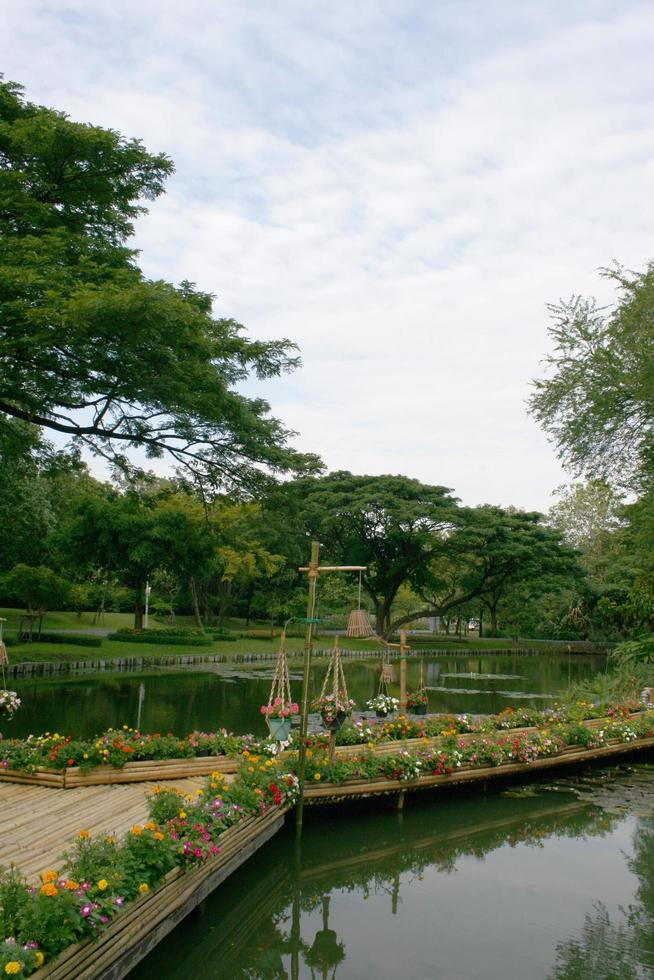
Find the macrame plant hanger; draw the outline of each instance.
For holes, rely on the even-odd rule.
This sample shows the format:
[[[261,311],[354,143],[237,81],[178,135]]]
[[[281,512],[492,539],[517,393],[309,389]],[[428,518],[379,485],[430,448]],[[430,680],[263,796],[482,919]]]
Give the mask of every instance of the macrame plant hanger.
[[[361,610],[362,572],[359,570],[358,597],[358,608],[352,611],[349,616],[347,629],[345,635],[350,638],[366,638],[374,635],[374,631],[371,624],[366,610]]]
[[[272,709],[277,699],[279,708],[289,708],[291,704],[290,680],[289,673],[285,630],[280,637],[280,645],[271,687],[268,702],[268,708]],[[277,737],[276,732],[283,733],[283,728],[276,724],[277,720],[268,713],[267,720],[270,731],[273,738]]]
[[[331,692],[335,700],[339,696],[346,704],[348,700],[348,695],[339,646],[339,639],[337,634],[334,638],[334,645],[322,685],[320,699]],[[334,760],[336,729],[332,728],[330,732],[329,755],[330,761]]]

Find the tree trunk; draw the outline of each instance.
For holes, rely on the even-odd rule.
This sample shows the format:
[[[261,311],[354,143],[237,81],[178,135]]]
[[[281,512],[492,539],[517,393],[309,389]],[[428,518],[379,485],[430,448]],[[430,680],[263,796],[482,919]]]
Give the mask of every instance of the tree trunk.
[[[143,629],[143,618],[144,612],[142,595],[143,597],[143,591],[142,587],[138,587],[136,593],[134,620],[134,629],[139,630]]]
[[[478,635],[480,639],[483,637],[483,605],[479,611],[479,628]]]
[[[190,587],[196,626],[202,628],[202,621],[198,602],[198,598],[195,578],[193,575],[190,580]]]
[[[498,624],[497,613],[497,609],[495,603],[489,607],[490,615],[490,628],[492,637],[497,637],[499,629]]]

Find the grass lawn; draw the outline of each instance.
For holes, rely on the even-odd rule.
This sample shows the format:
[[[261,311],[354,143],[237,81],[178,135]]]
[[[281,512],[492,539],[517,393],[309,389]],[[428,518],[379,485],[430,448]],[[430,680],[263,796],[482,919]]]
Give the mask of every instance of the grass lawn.
[[[49,611],[44,614],[42,626],[43,631],[58,630],[80,630],[100,628],[115,629],[134,626],[134,614],[126,613],[106,612],[102,623],[94,623],[94,612],[84,612],[79,616],[74,611]],[[0,608],[0,616],[7,620],[5,626],[6,630],[17,630],[20,624],[21,617],[25,614],[24,610],[12,608]]]

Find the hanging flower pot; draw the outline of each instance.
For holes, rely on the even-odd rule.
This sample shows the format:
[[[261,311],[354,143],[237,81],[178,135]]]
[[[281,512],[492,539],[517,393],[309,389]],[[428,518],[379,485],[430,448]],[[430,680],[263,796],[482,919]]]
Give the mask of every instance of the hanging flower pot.
[[[280,646],[274,675],[269,697],[268,704],[261,706],[260,711],[265,717],[271,738],[279,742],[287,742],[291,733],[292,716],[299,713],[299,707],[297,703],[291,701],[290,685],[287,656],[285,646],[285,636],[283,633],[280,639]]]
[[[347,713],[344,711],[338,711],[335,716],[321,715],[324,726],[331,731],[339,731],[347,717]]]
[[[374,710],[378,718],[384,718],[390,713],[397,711],[399,707],[399,700],[396,698],[384,693],[380,693],[367,701],[367,709]]]
[[[356,702],[348,697],[346,692],[339,691],[335,694],[322,695],[312,702],[311,709],[320,713],[323,723],[328,730],[333,731],[337,731],[341,728],[347,717],[351,714]]]
[[[278,716],[268,715],[266,719],[271,738],[277,741],[287,741],[291,731],[292,719],[289,717],[282,718]]]
[[[412,713],[418,715],[426,715],[428,707],[428,695],[425,687],[421,686],[407,696],[407,710]]]

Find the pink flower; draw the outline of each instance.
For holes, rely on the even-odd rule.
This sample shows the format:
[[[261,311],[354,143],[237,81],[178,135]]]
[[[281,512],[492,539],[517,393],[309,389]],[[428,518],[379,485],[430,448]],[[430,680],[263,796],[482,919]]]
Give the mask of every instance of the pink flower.
[[[93,910],[93,906],[89,903],[85,903],[80,909],[80,915],[85,918],[89,916]]]

